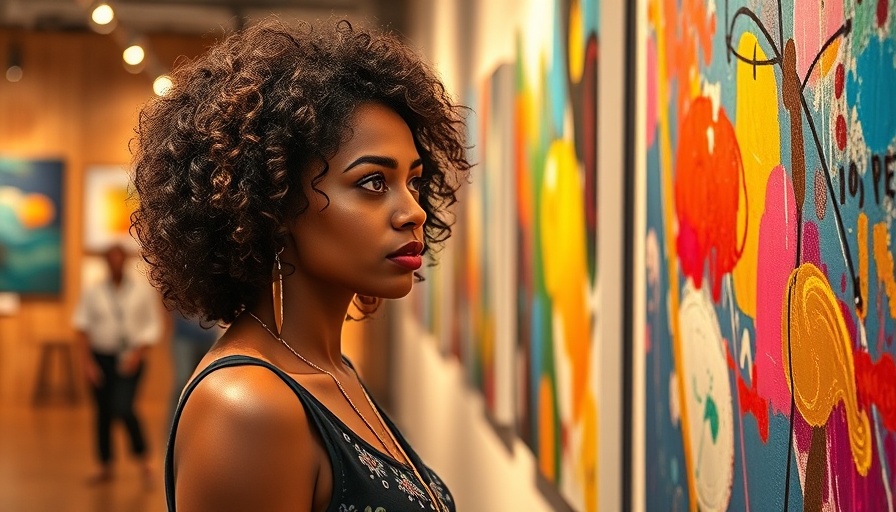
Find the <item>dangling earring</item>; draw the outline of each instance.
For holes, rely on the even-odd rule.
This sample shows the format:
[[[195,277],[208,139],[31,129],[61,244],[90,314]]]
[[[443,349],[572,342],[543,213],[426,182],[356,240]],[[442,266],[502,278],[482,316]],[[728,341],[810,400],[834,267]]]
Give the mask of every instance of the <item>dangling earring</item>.
[[[279,255],[283,250],[285,248],[281,248],[275,255],[276,271],[276,275],[273,281],[273,297],[274,323],[277,334],[279,335],[282,329],[283,319],[283,277],[280,258]]]

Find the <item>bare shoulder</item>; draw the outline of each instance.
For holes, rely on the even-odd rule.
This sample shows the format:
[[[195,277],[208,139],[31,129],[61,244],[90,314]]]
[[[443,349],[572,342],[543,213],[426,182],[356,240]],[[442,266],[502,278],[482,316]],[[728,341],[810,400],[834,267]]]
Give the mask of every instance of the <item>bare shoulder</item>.
[[[279,377],[267,368],[251,365],[218,368],[198,383],[185,403],[178,427],[174,449],[175,496],[178,512],[206,510],[307,510],[311,508],[316,480],[321,464],[320,445],[298,397]]]

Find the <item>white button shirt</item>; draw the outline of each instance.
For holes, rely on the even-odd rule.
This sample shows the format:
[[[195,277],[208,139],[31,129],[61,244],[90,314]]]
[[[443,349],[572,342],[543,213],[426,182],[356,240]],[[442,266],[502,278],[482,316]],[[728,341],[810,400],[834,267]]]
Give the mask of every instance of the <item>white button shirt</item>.
[[[125,275],[119,287],[115,287],[110,279],[105,279],[84,289],[73,316],[73,323],[75,328],[86,333],[92,350],[105,354],[114,355],[139,347],[156,343],[161,334],[163,325],[156,292],[149,284]]]

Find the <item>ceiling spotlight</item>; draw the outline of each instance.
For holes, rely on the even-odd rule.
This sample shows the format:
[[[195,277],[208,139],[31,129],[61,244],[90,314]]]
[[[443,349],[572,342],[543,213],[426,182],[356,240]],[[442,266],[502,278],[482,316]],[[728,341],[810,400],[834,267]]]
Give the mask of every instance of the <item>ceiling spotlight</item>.
[[[140,45],[136,44],[128,47],[123,51],[123,59],[126,64],[133,66],[140,64],[143,60],[145,55],[144,49]]]
[[[153,89],[156,95],[163,96],[167,94],[171,87],[172,87],[173,83],[170,77],[166,75],[161,75],[157,77],[153,83]]]
[[[92,21],[98,25],[108,25],[114,18],[114,11],[107,3],[99,3],[93,10],[91,16]]]
[[[7,69],[5,74],[6,78],[9,82],[19,82],[23,77],[23,69],[21,63],[21,51],[19,45],[15,43],[9,45],[8,54],[8,62]]]
[[[8,68],[6,72],[6,77],[9,82],[17,82],[21,80],[23,76],[23,71],[21,67],[16,65],[13,65]]]

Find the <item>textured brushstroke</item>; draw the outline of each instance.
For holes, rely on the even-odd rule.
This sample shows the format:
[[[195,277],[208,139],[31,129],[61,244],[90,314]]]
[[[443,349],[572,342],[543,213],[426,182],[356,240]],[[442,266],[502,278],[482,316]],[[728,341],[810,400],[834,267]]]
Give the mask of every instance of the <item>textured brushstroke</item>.
[[[790,395],[781,358],[782,336],[780,321],[782,312],[785,308],[787,282],[795,264],[798,244],[797,233],[798,220],[793,189],[789,176],[783,167],[777,166],[769,177],[766,188],[764,214],[759,222],[758,249],[758,274],[757,291],[762,300],[757,303],[755,328],[756,350],[755,364],[761,380],[752,384],[759,395],[769,401],[774,413],[789,414],[790,404]]]
[[[768,100],[779,95],[773,66],[756,67],[738,60],[736,68],[737,98],[735,114],[735,131],[737,143],[743,159],[743,172],[744,186],[739,189],[737,223],[738,239],[744,238],[743,251],[733,273],[733,279],[737,303],[743,313],[752,318],[756,318],[757,300],[757,264],[759,248],[759,220],[766,209],[766,188],[771,172],[781,161],[781,150],[778,102]],[[754,55],[757,60],[765,60],[766,56],[754,35],[748,32],[741,35],[737,53],[744,55]]]
[[[824,43],[842,24],[844,20],[844,9],[843,0],[805,1],[796,0],[793,4],[793,29],[794,37],[799,43],[796,56],[796,68],[799,75],[805,77],[811,64]],[[810,84],[815,82],[817,75],[809,76]]]
[[[752,414],[756,420],[760,439],[763,443],[767,443],[769,431],[769,406],[768,401],[757,392],[759,376],[757,370],[757,366],[753,365],[750,370],[752,387],[747,385],[730,353],[726,351],[728,368],[734,373],[737,384],[739,409],[742,415]]]
[[[726,510],[730,499],[734,468],[733,405],[727,370],[727,353],[713,305],[706,290],[697,290],[688,282],[683,293],[679,319],[682,330],[684,379],[689,391],[686,396],[687,406],[685,411],[694,427],[691,433],[691,447],[696,481],[697,499],[700,509],[708,512]]]
[[[896,381],[896,364],[891,354],[883,353],[877,362],[873,362],[869,353],[858,348],[855,352],[855,364],[856,382],[858,390],[859,402],[865,409],[870,410],[871,405],[876,406],[885,428],[890,431],[896,432]]]
[[[865,212],[860,212],[857,219],[857,243],[859,274],[859,292],[863,304],[868,304],[869,282],[868,226],[869,222]],[[867,308],[857,308],[857,313],[862,322],[865,320],[867,313]],[[880,262],[877,267],[880,268]]]
[[[868,39],[868,44],[856,59],[856,65],[847,90],[848,103],[856,106],[864,138],[869,150],[878,154],[884,154],[896,137],[896,100],[896,94],[892,93],[892,84],[896,83],[896,67],[893,63],[896,58],[896,42],[891,37],[882,41],[876,34]]]
[[[852,346],[840,308],[826,278],[816,266],[810,263],[805,263],[794,270],[788,283],[790,305],[782,316],[782,331],[791,341],[782,348],[784,367],[792,370],[786,375],[797,407],[810,426],[821,426],[826,423],[834,406],[841,401],[845,404],[849,422],[850,443],[857,471],[863,476],[867,474],[871,461],[871,436],[867,411],[860,410],[856,392]]]
[[[896,273],[894,267],[894,259],[890,244],[889,233],[887,225],[885,222],[874,224],[873,233],[873,248],[878,280],[883,283],[886,294],[889,300],[890,314],[891,318],[896,319]]]
[[[827,187],[824,172],[820,167],[815,169],[814,182],[814,193],[815,213],[818,220],[824,220],[826,214],[827,202]]]
[[[721,295],[721,283],[723,276],[732,270],[740,257],[743,246],[743,236],[739,237],[737,227],[738,207],[743,177],[743,170],[740,151],[734,130],[724,110],[714,111],[710,98],[701,96],[694,100],[679,128],[679,143],[675,165],[675,204],[679,222],[677,246],[681,259],[682,272],[693,280],[697,288],[702,287],[704,267],[708,265],[713,300],[718,302]]]
[[[805,199],[806,175],[805,150],[803,137],[802,110],[802,99],[801,80],[796,69],[796,52],[794,40],[790,39],[785,43],[782,66],[782,81],[783,103],[790,116],[791,170],[797,206],[797,210],[801,217]]]
[[[827,464],[826,458],[826,443],[825,426],[812,427],[811,436],[811,441],[809,449],[805,472],[804,495],[804,512],[821,512],[822,508],[823,495],[825,480],[825,472]]]

